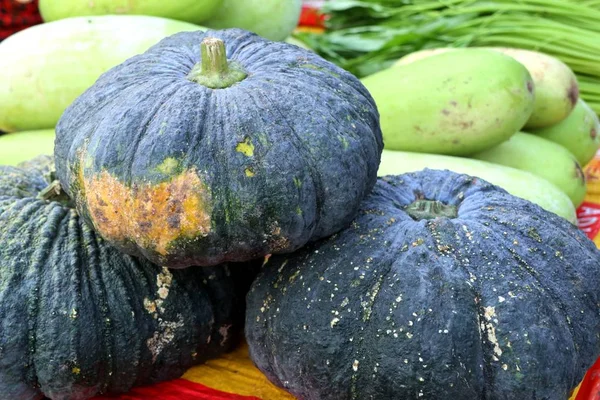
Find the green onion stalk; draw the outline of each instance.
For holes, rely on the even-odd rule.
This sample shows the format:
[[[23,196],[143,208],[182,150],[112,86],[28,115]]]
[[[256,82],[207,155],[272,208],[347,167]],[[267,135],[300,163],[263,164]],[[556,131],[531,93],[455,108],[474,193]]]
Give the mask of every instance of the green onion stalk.
[[[324,12],[328,14],[325,34],[300,33],[296,36],[319,54],[360,77],[366,76],[391,66],[396,60],[409,53],[424,49],[440,47],[461,47],[496,46],[520,48],[538,51],[557,57],[568,65],[578,75],[581,97],[600,115],[600,0],[355,0],[333,0],[325,3]]]

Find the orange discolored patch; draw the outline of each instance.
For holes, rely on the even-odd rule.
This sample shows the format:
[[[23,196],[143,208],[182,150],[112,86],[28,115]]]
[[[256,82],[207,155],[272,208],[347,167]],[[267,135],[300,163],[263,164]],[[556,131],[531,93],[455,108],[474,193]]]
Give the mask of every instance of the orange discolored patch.
[[[211,214],[210,195],[206,186],[194,170],[188,170],[166,182],[153,185],[149,184],[127,187],[116,178],[105,171],[90,178],[83,178],[82,183],[87,194],[87,208],[96,228],[105,239],[120,241],[130,240],[145,248],[151,248],[161,255],[167,255],[171,242],[180,238],[188,238],[208,235],[211,225]]]

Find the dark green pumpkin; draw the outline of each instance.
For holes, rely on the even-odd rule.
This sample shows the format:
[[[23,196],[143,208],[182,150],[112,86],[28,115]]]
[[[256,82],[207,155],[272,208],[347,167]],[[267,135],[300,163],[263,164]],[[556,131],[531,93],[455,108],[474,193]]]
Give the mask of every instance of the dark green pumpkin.
[[[55,151],[58,177],[70,196],[76,199],[79,212],[106,239],[128,254],[142,255],[164,266],[214,265],[226,261],[242,261],[267,254],[292,252],[310,241],[325,237],[346,226],[353,218],[361,201],[375,183],[382,145],[379,117],[374,101],[358,79],[309,51],[284,43],[272,42],[240,29],[180,33],[165,39],[143,54],[132,58],[106,73],[65,111],[56,129],[57,137]]]
[[[274,382],[302,400],[462,399],[565,400],[600,353],[600,252],[584,234],[567,221],[479,179],[444,171],[427,171],[380,179],[351,226],[330,238],[308,246],[292,255],[271,257],[249,292],[247,299],[246,335],[253,361]]]
[[[0,400],[41,399],[44,395],[54,400],[76,400],[88,398],[100,393],[126,392],[132,387],[179,377],[187,368],[228,351],[237,343],[243,322],[244,296],[254,268],[234,266],[207,267],[172,271],[121,253],[104,242],[77,215],[65,199],[48,190],[43,196],[56,199],[44,200],[39,196],[48,185],[50,158],[36,160],[21,168],[0,166]]]

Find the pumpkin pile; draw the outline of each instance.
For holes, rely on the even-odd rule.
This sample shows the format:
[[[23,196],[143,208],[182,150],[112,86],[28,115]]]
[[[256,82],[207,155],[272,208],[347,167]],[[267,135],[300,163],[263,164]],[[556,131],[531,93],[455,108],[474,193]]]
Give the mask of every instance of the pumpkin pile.
[[[429,170],[377,178],[383,146],[378,105],[358,78],[311,52],[286,43],[273,42],[241,29],[177,32],[108,71],[66,108],[57,125],[54,155],[0,170],[0,399],[84,400],[100,393],[121,393],[132,387],[177,377],[188,367],[229,351],[244,328],[253,361],[271,380],[300,399],[526,399],[565,399],[600,354],[600,251],[571,222],[479,178],[443,170]],[[533,104],[526,84],[517,96],[520,104]],[[524,83],[531,77],[514,66]],[[518,116],[524,123],[529,116],[525,110]]]
[[[85,399],[100,393],[125,392],[134,386],[176,378],[190,367],[231,349],[243,328],[244,297],[265,255],[295,251],[309,242],[328,237],[351,223],[363,199],[374,186],[383,144],[375,103],[358,79],[309,51],[289,44],[273,42],[239,29],[180,33],[166,38],[141,55],[131,58],[105,74],[67,109],[56,127],[55,158],[36,159],[18,167],[2,167],[0,174],[0,327],[0,399],[31,399],[44,395],[54,399]]]

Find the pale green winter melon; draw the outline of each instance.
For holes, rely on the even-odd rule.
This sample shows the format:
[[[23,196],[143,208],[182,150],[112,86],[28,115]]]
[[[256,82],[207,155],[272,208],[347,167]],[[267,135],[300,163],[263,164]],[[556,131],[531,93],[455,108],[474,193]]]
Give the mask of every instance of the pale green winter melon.
[[[0,44],[0,130],[7,131],[33,130],[54,128],[62,113],[71,102],[93,84],[101,74],[131,57],[143,52],[165,37],[179,32],[206,29],[186,22],[147,16],[97,16],[93,17],[75,17],[34,26],[13,35]]]
[[[573,154],[561,145],[529,133],[518,132],[507,141],[487,150],[475,154],[470,157],[530,172],[551,182],[568,195],[576,208],[581,204],[586,194],[586,185],[585,176],[579,163]]]
[[[426,168],[435,169],[445,169],[478,177],[503,188],[513,195],[530,201],[576,224],[576,213],[575,208],[569,197],[552,183],[531,173],[513,168],[474,159],[433,154],[383,150],[381,162],[378,172],[378,176],[393,175],[422,170]]]
[[[211,17],[221,5],[222,0],[96,0],[91,1],[83,0],[39,0],[40,13],[45,21],[51,21],[78,16],[107,15],[113,14],[142,15],[155,16],[185,21],[195,23],[199,23]]]
[[[536,130],[531,130],[531,132],[539,136],[557,143],[568,149],[577,159],[582,166],[585,166],[594,156],[600,146],[600,121],[597,114],[594,111],[583,99],[579,98],[578,102],[569,116],[557,124],[549,127]]]
[[[214,29],[237,28],[244,29],[255,33],[273,41],[282,41],[288,37],[297,26],[299,21],[302,5],[302,0],[224,0],[214,16],[202,23],[206,26]]]
[[[41,130],[17,132],[0,135],[0,165],[10,165],[15,166],[22,162],[29,160],[39,155],[53,155],[55,134],[54,129]]]
[[[504,141],[521,129],[532,113],[534,101],[534,86],[531,76],[524,66],[509,56],[491,50],[479,49],[459,49],[433,56],[406,65],[396,66],[366,77],[361,80],[376,101],[380,114],[385,147],[390,150],[397,150],[455,155],[468,155],[494,146]]]

